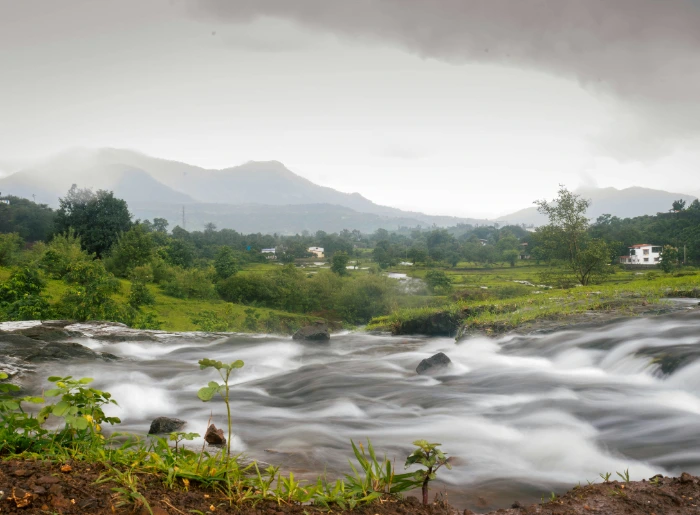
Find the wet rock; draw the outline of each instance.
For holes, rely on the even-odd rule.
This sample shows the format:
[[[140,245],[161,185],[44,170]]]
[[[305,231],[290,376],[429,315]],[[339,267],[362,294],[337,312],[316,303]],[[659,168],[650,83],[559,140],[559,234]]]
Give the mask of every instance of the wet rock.
[[[415,371],[420,375],[427,374],[425,373],[433,372],[446,367],[451,364],[450,358],[446,355],[441,352],[421,361]]]
[[[690,474],[686,472],[683,472],[680,477],[680,482],[683,483],[694,483],[695,481],[694,477]]]
[[[57,325],[53,325],[50,323],[43,323],[40,325],[15,331],[14,332],[15,334],[19,334],[33,339],[46,342],[58,341],[81,336],[81,333],[64,329],[65,326]]]
[[[319,322],[311,326],[303,327],[296,332],[293,336],[293,340],[320,341],[326,341],[330,340],[330,332],[327,324]]]
[[[149,429],[148,434],[166,434],[179,431],[187,423],[184,421],[176,418],[162,417],[158,417],[152,421]]]
[[[219,429],[212,423],[208,428],[205,434],[204,438],[207,443],[211,445],[224,445],[226,442],[226,438],[224,437],[224,433],[223,429]]]
[[[75,342],[53,342],[47,344],[42,347],[38,348],[31,354],[24,359],[29,362],[39,362],[61,360],[68,360],[77,358],[88,359],[102,359],[103,355]]]

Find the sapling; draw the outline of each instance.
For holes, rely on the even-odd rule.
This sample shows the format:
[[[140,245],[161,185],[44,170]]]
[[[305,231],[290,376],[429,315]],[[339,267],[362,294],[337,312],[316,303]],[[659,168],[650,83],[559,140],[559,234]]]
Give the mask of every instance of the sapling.
[[[422,484],[422,496],[424,505],[428,505],[429,482],[436,478],[437,471],[443,466],[451,470],[451,465],[445,454],[438,448],[442,444],[436,443],[430,443],[425,440],[417,440],[412,443],[417,447],[408,457],[405,464],[406,467],[417,464],[426,468],[414,472],[415,479]]]
[[[215,368],[218,372],[223,381],[223,385],[213,381],[209,382],[207,386],[200,388],[197,394],[200,399],[205,402],[209,402],[218,391],[225,403],[227,410],[228,433],[227,446],[227,456],[230,456],[232,426],[230,404],[230,392],[229,379],[234,369],[242,368],[245,363],[241,360],[237,360],[227,364],[219,361],[208,359],[202,359],[198,362],[201,370],[208,368]]]

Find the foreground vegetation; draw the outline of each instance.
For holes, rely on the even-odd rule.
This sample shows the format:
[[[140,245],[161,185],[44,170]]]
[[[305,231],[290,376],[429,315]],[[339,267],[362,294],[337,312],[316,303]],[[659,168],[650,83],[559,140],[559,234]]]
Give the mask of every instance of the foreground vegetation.
[[[212,453],[203,447],[198,453],[182,444],[200,436],[195,433],[173,432],[166,438],[155,437],[145,440],[137,436],[120,433],[105,434],[104,426],[120,424],[120,419],[105,415],[105,407],[118,402],[108,393],[90,387],[92,378],[48,377],[52,387],[41,396],[21,396],[19,386],[5,382],[8,374],[0,373],[0,455],[2,459],[41,460],[62,464],[61,472],[70,472],[72,463],[98,464],[106,468],[96,482],[109,484],[116,497],[115,507],[143,508],[153,513],[143,492],[143,483],[146,477],[159,480],[166,489],[177,490],[196,488],[211,492],[203,497],[212,499],[206,511],[214,511],[221,506],[234,506],[269,501],[279,504],[310,504],[327,509],[352,509],[361,504],[401,494],[419,486],[422,490],[424,504],[428,504],[428,485],[442,466],[450,467],[449,461],[437,444],[421,440],[414,442],[416,448],[407,458],[406,467],[422,467],[417,470],[397,474],[390,459],[378,458],[369,440],[367,446],[351,444],[357,464],[350,464],[351,471],[344,479],[330,480],[323,475],[310,483],[296,479],[291,471],[287,476],[273,465],[261,467],[256,461],[248,462],[230,452],[232,429],[229,402],[231,373],[245,365],[240,360],[228,363],[204,359],[199,361],[201,370],[216,369],[220,374],[223,383],[211,381],[197,393],[205,403],[218,393],[226,405],[228,432],[227,444]],[[31,502],[32,494],[17,497],[14,488],[11,499],[20,509]],[[43,406],[38,411],[27,406]],[[47,399],[57,399],[55,403],[47,403]]]

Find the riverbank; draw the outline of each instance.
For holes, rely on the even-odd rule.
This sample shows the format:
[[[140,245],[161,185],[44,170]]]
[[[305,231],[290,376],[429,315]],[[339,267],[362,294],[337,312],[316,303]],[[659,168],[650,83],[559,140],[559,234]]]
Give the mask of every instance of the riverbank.
[[[661,315],[690,308],[693,304],[682,304],[668,300],[676,298],[700,299],[700,275],[642,279],[623,284],[607,284],[573,288],[566,290],[538,290],[533,287],[529,294],[514,298],[501,300],[459,301],[440,307],[397,310],[390,315],[373,318],[365,328],[370,331],[387,331],[394,335],[407,335],[450,336],[459,339],[475,334],[496,335],[512,331],[527,332],[538,330],[554,330],[574,324],[587,323],[601,323],[625,317]]]
[[[423,507],[415,497],[398,498],[386,497],[379,501],[349,509],[344,509],[336,505],[325,507],[279,501],[239,502],[219,490],[203,488],[194,482],[169,488],[163,483],[166,478],[151,474],[132,474],[131,479],[132,490],[117,481],[104,481],[104,475],[111,470],[106,464],[67,461],[62,463],[28,460],[0,461],[0,513],[11,515],[28,514],[53,514],[76,515],[88,513],[95,515],[134,514],[145,515],[169,515],[199,513],[233,513],[241,515],[310,515],[334,513],[365,515],[448,515],[480,513],[439,502]],[[639,514],[676,515],[697,514],[700,510],[700,478],[685,474],[677,478],[658,476],[640,481],[613,481],[576,487],[560,497],[553,496],[528,506],[515,502],[512,508],[486,512],[492,515],[535,515],[590,514],[621,515]]]

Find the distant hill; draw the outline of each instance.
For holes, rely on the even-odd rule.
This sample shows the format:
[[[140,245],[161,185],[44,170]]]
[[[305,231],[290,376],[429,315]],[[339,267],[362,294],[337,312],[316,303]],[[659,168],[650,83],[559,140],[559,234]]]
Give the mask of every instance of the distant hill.
[[[581,188],[575,192],[592,201],[587,214],[591,220],[595,221],[598,217],[604,214],[609,214],[623,218],[628,218],[646,215],[653,215],[659,212],[666,212],[670,210],[673,201],[682,199],[689,203],[695,200],[695,196],[639,187],[620,189],[610,188]],[[548,222],[547,218],[539,213],[536,207],[529,207],[501,217],[509,223],[543,225]]]
[[[373,231],[380,227],[390,229],[405,226],[427,225],[450,226],[460,223],[489,223],[485,220],[428,215],[375,204],[358,193],[345,193],[318,185],[294,173],[277,161],[252,162],[220,170],[206,169],[184,163],[156,158],[128,150],[107,148],[91,150],[84,149],[69,151],[30,168],[0,179],[0,191],[29,198],[35,193],[37,201],[54,206],[74,182],[79,186],[113,190],[117,196],[126,200],[134,214],[140,218],[165,217],[173,225],[181,223],[182,205],[186,205],[190,228],[199,228],[211,220],[220,227],[241,230],[254,227],[266,227],[265,232],[297,232],[305,229],[334,231],[346,228]]]

